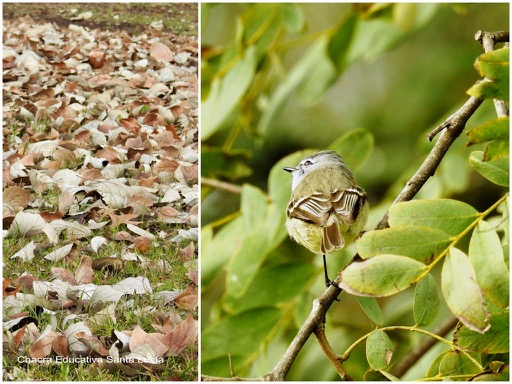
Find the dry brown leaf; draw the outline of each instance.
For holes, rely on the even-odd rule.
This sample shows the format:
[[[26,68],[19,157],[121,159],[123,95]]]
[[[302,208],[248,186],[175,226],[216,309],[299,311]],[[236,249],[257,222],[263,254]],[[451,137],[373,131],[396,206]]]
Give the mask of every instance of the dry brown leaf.
[[[21,208],[25,208],[30,201],[30,192],[27,190],[18,186],[11,186],[4,189],[3,194],[3,204],[7,204],[16,209]]]
[[[105,269],[111,271],[118,271],[123,269],[123,261],[119,259],[110,257],[100,257],[102,258],[94,259],[91,266],[93,270],[98,270]]]
[[[179,256],[181,260],[190,260],[194,258],[195,248],[194,244],[192,242],[184,248],[179,250]]]
[[[93,259],[87,256],[83,256],[80,264],[75,272],[75,278],[77,284],[88,284],[92,282],[94,277],[94,273],[92,267]]]
[[[24,338],[26,330],[27,330],[27,326],[23,326],[22,328],[13,334],[13,337],[14,347],[18,348],[18,347],[22,342]]]
[[[135,248],[141,253],[147,252],[151,250],[152,240],[148,238],[143,236],[140,236],[135,238],[134,243]]]
[[[188,276],[190,280],[194,282],[194,284],[198,285],[198,270],[196,269],[190,269],[187,273],[187,278]]]
[[[41,281],[41,279],[37,277],[30,275],[24,275],[19,277],[16,281],[21,290],[28,293],[33,293],[33,287],[34,281]]]
[[[97,69],[100,68],[104,65],[106,57],[106,53],[104,51],[94,50],[89,53],[89,61],[93,69]]]
[[[170,159],[164,156],[156,165],[155,163],[154,170],[157,172],[173,172],[178,168],[179,164],[178,160]]]
[[[174,330],[165,336],[166,344],[169,348],[169,354],[172,356],[178,356],[187,346],[193,345],[197,343],[198,328],[197,327],[197,320],[192,319],[192,316],[188,316],[185,320],[180,323]]]
[[[130,117],[121,119],[119,121],[120,125],[127,129],[129,131],[133,133],[138,133],[140,128],[140,125],[135,118],[136,117],[131,116]]]
[[[42,211],[40,212],[40,216],[48,223],[49,223],[56,220],[62,219],[63,215],[61,211],[59,209],[59,212],[52,212]],[[64,191],[63,196],[65,193]]]
[[[53,351],[54,351],[56,355],[65,357],[69,355],[68,347],[68,343],[66,337],[63,335],[57,335],[53,341],[52,345]]]
[[[60,196],[59,195],[58,209],[61,214],[59,218],[62,218],[62,214],[66,213],[75,201],[75,199],[74,195],[69,192],[70,191],[64,190]]]
[[[79,341],[89,348],[94,354],[105,357],[109,356],[109,352],[102,343],[100,339],[96,336],[83,334],[84,335],[79,335],[79,333],[76,334],[78,341]]]
[[[15,285],[15,284],[12,279],[8,278],[4,278],[3,281],[3,298],[7,297],[8,296],[15,296],[16,294],[19,290],[19,286]]]
[[[189,287],[182,292],[174,299],[174,303],[180,307],[189,311],[194,311],[197,306],[198,302],[198,295],[197,288]]]
[[[168,206],[164,206],[157,211],[157,217],[163,220],[176,217],[178,216],[180,212],[176,209],[174,207]]]
[[[75,278],[72,273],[67,270],[63,268],[55,267],[53,267],[50,269],[54,278],[60,278],[61,280],[66,282],[72,285],[76,285],[77,283],[76,279]]]
[[[48,356],[51,354],[53,341],[54,341],[56,337],[61,336],[56,332],[49,330],[52,328],[47,328],[40,338],[30,345],[28,349],[28,355],[32,358],[43,358]]]
[[[156,42],[151,46],[150,51],[150,55],[157,60],[165,62],[170,62],[172,61],[174,56],[171,50],[165,44],[158,42]]]
[[[180,168],[184,177],[185,181],[190,183],[193,182],[197,182],[198,178],[198,167],[197,163],[192,165],[181,165]]]
[[[162,356],[166,353],[168,349],[166,345],[164,344],[165,340],[164,335],[155,333],[146,333],[143,329],[138,326],[136,326],[132,332],[132,336],[129,342],[130,351],[135,351],[139,347],[147,343],[157,356]]]

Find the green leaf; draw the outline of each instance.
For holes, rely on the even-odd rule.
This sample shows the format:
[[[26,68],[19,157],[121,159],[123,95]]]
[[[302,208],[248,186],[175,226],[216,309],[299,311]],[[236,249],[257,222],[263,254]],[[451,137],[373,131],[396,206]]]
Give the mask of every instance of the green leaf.
[[[372,134],[363,129],[354,129],[345,134],[337,139],[330,145],[328,149],[337,151],[342,157],[346,165],[354,172],[358,170],[371,153],[374,147],[374,138]]]
[[[370,319],[373,322],[377,325],[382,325],[384,321],[383,314],[375,298],[369,297],[357,296],[356,298],[359,304],[363,310]]]
[[[398,26],[401,30],[406,31],[410,30],[414,25],[416,17],[417,8],[417,4],[411,3],[398,3],[393,5],[393,20],[394,24]]]
[[[444,262],[441,276],[442,284],[442,290],[447,304],[452,312],[464,325],[473,330],[482,333],[489,329],[489,314],[480,288],[477,284],[474,270],[467,256],[462,252],[455,248],[451,248]]]
[[[446,377],[479,373],[481,372],[480,368],[473,363],[466,355],[457,350],[453,350],[446,353],[442,359],[439,366],[439,375],[442,377]]]
[[[363,381],[367,382],[371,382],[388,381],[387,377],[386,377],[381,373],[385,371],[377,371],[370,369],[365,372],[363,377]]]
[[[424,264],[405,256],[393,255],[379,255],[364,261],[351,263],[342,271],[340,287],[349,293],[364,296],[389,296],[405,289],[415,282],[425,271],[427,267]]]
[[[281,9],[281,15],[284,25],[288,32],[294,33],[298,33],[303,30],[305,24],[305,20],[304,15],[301,8],[298,4],[290,3],[280,3],[279,5]]]
[[[488,354],[507,353],[510,351],[509,340],[509,311],[504,311],[503,313],[493,314],[490,320],[490,329],[483,334],[471,330],[464,326],[457,330],[454,336],[457,345],[471,351]]]
[[[332,61],[337,71],[338,75],[342,73],[348,63],[346,55],[352,42],[353,35],[357,24],[358,18],[356,14],[349,14],[347,18],[341,23],[332,36],[328,44],[327,50],[329,57]]]
[[[426,326],[431,324],[435,319],[439,313],[440,301],[438,288],[434,278],[430,274],[419,281],[416,285],[414,297],[413,310],[415,322],[417,326]]]
[[[257,132],[264,136],[269,128],[280,113],[291,95],[306,79],[310,77],[311,72],[314,71],[318,63],[318,57],[325,55],[325,48],[327,41],[325,35],[316,41],[288,73],[286,77],[280,82],[275,91],[271,96],[267,107],[262,115],[257,128]]]
[[[470,158],[470,162],[473,168],[484,177],[495,184],[503,186],[509,186],[509,158],[500,158],[495,160],[489,161],[483,161],[484,153],[481,151],[476,151],[471,153]]]
[[[390,339],[384,331],[377,329],[370,334],[366,342],[366,357],[368,362],[370,366],[373,370],[381,370],[387,367],[390,363],[393,353],[393,346]]]
[[[250,47],[244,51],[244,56],[238,59],[224,76],[217,76],[213,79],[208,97],[202,102],[201,109],[201,140],[206,140],[216,132],[235,108],[241,99],[251,83],[256,69],[256,48]]]
[[[357,250],[360,256],[364,259],[370,258],[377,255],[384,254],[404,255],[419,261],[426,262],[438,256],[452,242],[452,237],[445,232],[437,229],[421,226],[404,226],[366,232],[357,242]]]
[[[390,6],[389,4],[381,4],[377,3],[371,6],[375,17],[364,15],[357,24],[349,51],[347,62],[352,63],[361,60],[370,60],[376,58],[384,52],[388,51],[395,47],[412,32],[426,24],[435,14],[440,4],[430,3],[415,3],[416,8],[414,24],[408,31],[404,31],[389,18],[379,14],[383,8],[385,12]],[[394,8],[397,4],[391,5]]]
[[[212,238],[213,231],[210,229],[203,229],[201,233],[201,269],[202,289],[206,288],[215,278],[220,271],[225,267],[232,253],[237,251],[238,243],[234,243],[234,239],[243,238],[247,232],[242,218],[239,217],[228,223],[221,228],[217,234]],[[211,239],[206,242],[206,238]]]
[[[503,308],[508,307],[509,303],[509,285],[510,275],[505,262],[500,238],[492,226],[484,221],[480,221],[477,228],[473,232],[470,242],[469,249],[469,259],[476,273],[477,283],[491,301]]]
[[[311,70],[307,77],[305,77],[296,90],[298,94],[304,102],[312,105],[319,101],[319,100],[325,93],[328,88],[337,80],[336,71],[332,62],[327,56],[326,47],[318,54],[316,64]]]
[[[508,81],[509,73],[509,54],[510,48],[506,47],[505,48],[497,49],[480,55],[475,62],[475,66],[477,70],[482,77],[486,77],[490,79],[496,79],[501,78]]]
[[[458,200],[444,199],[438,199],[436,200],[414,200],[406,202],[401,202],[391,206],[389,212],[389,223],[391,227],[406,226],[424,226],[439,229],[451,235],[456,236],[466,229],[478,216],[478,211],[469,205]]]
[[[508,96],[509,88],[508,84],[500,81],[492,82],[494,81],[483,80],[473,85],[466,93],[472,96],[484,99],[491,99],[508,100]]]
[[[202,331],[201,343],[203,347],[201,352],[202,370],[204,374],[228,377],[230,376],[228,360],[228,354],[231,353],[234,364],[235,372],[239,372],[244,366],[250,362],[252,356],[260,351],[262,347],[262,340],[266,340],[276,327],[278,327],[282,318],[283,314],[281,310],[274,308],[259,308],[254,310],[248,311],[232,316],[228,316],[210,326]],[[225,359],[226,364],[212,364],[218,359]]]
[[[444,351],[434,358],[434,359],[430,365],[425,376],[425,378],[431,378],[435,377],[439,375],[439,371],[440,365],[443,359],[450,351]]]
[[[248,159],[248,155],[247,151],[241,150],[230,150],[228,151],[221,148],[214,148],[203,145],[201,151],[201,176],[234,180],[250,176],[252,173],[252,169],[245,164]]]
[[[509,48],[507,47],[482,54],[476,59],[475,66],[477,70],[482,77],[486,77],[489,81],[484,81],[477,84],[470,88],[467,93],[473,96],[484,98],[495,98],[503,100],[509,100]]]
[[[260,307],[264,307],[275,306],[281,303],[291,300],[304,291],[304,287],[308,284],[310,279],[316,274],[316,270],[311,264],[297,263],[289,263],[274,267],[261,269],[256,276],[243,297],[237,298],[226,296],[223,301],[223,308],[228,312],[232,314]],[[274,289],[267,289],[272,286]]]
[[[490,143],[486,148],[483,159],[485,161],[495,160],[504,157],[508,157],[509,153],[509,126],[510,122],[508,116],[486,122],[472,129],[467,133],[469,141],[468,145],[490,142]]]
[[[275,205],[269,203],[267,197],[261,190],[248,184],[244,184],[242,192],[241,208],[244,232],[236,237],[232,237],[230,247],[225,249],[224,252],[231,250],[232,255],[227,266],[226,287],[227,294],[234,297],[242,297],[249,287],[266,257],[276,244],[274,243],[277,231],[284,231],[283,227],[284,225],[283,212],[277,211]]]
[[[266,57],[271,49],[277,38],[282,27],[281,20],[281,8],[279,4],[263,3],[258,3],[246,8],[242,18],[242,22],[244,29],[243,37],[244,45],[249,46],[254,46],[256,49],[256,61],[258,62],[262,57]]]

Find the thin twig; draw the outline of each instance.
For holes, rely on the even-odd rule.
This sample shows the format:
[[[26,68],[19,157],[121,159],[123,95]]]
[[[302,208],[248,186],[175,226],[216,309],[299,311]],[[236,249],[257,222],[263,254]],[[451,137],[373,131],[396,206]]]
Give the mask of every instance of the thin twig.
[[[241,194],[242,192],[242,187],[241,187],[237,185],[225,182],[210,178],[205,177],[201,177],[201,185],[205,185],[210,186],[214,188],[226,191],[232,193],[237,194]]]
[[[328,358],[332,365],[343,381],[352,381],[352,378],[348,375],[344,369],[341,361],[338,354],[333,350],[327,339],[325,335],[325,324],[321,323],[314,332],[318,342],[322,349],[324,353]]]
[[[450,116],[447,120],[436,128],[433,132],[443,131],[440,137],[425,160],[394,201],[393,204],[403,201],[408,201],[412,199],[423,186],[430,177],[433,176],[441,161],[450,147],[464,129],[467,122],[483,101],[483,99],[470,97],[468,101],[456,112]],[[381,229],[388,226],[388,218],[389,212],[388,210],[375,229]]]
[[[423,340],[422,342],[417,345],[410,351],[406,353],[404,357],[393,369],[391,373],[396,377],[400,377],[404,375],[418,360],[424,356],[426,352],[436,344],[438,340],[434,338],[428,337]],[[433,333],[443,337],[455,327],[458,322],[458,319],[454,317],[451,317],[437,327],[433,332]]]

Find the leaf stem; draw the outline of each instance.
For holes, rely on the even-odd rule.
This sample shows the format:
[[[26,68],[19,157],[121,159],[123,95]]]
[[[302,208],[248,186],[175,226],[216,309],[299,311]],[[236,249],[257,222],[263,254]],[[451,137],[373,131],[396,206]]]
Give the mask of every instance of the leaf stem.
[[[458,351],[466,356],[479,370],[483,370],[481,364],[477,361],[466,351],[462,348],[456,345],[452,342],[436,334],[426,330],[419,328],[415,326],[389,326],[381,328],[378,329],[385,332],[388,331],[408,331],[421,333],[436,339],[437,340],[444,343],[453,349]],[[360,344],[368,338],[371,332],[366,334],[350,345],[344,353],[338,357],[342,361],[347,360],[354,349]]]

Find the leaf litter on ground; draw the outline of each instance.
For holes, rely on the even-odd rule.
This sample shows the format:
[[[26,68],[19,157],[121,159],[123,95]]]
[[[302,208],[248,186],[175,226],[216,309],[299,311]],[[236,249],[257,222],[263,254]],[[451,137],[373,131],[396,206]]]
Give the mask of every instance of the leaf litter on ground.
[[[100,379],[153,378],[194,380],[197,376],[197,271],[198,179],[197,82],[198,46],[194,36],[177,36],[153,23],[137,36],[121,30],[105,31],[70,24],[68,28],[23,17],[17,20],[4,20],[3,53],[3,187],[4,289],[3,293],[4,355],[14,365],[4,370],[4,380],[39,379],[30,375],[30,370],[16,362],[19,355],[32,358],[91,357],[83,367]],[[93,17],[87,13],[76,18]]]

